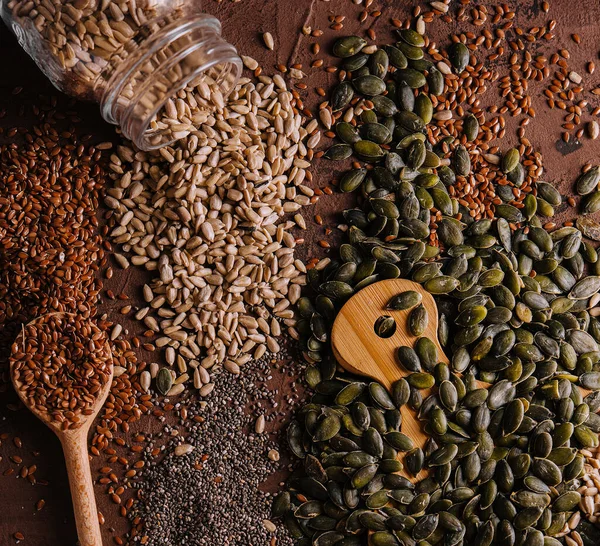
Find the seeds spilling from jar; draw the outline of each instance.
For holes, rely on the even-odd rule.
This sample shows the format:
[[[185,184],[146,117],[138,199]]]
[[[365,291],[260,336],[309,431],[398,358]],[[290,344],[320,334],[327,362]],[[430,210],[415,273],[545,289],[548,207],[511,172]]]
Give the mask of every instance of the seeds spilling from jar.
[[[93,405],[109,380],[111,372],[111,355],[106,332],[97,327],[93,321],[73,315],[64,315],[53,313],[45,316],[25,326],[12,346],[11,363],[13,378],[18,390],[27,403],[38,412],[47,415],[63,429],[76,428],[80,425],[82,417],[91,414]]]
[[[2,15],[9,27],[14,29],[24,47],[58,88],[78,98],[101,102],[104,119],[121,126],[123,133],[144,149],[158,148],[185,134],[185,123],[170,124],[164,114],[164,102],[183,86],[205,79],[226,95],[234,85],[242,68],[234,47],[221,38],[221,28],[218,20],[201,13],[196,3],[179,0],[162,1],[140,0],[58,2],[9,0],[3,4]]]
[[[211,393],[212,384],[208,370],[217,365],[236,375],[250,358],[259,358],[267,351],[278,353],[281,322],[292,330],[295,323],[292,306],[300,297],[300,288],[305,282],[305,266],[293,256],[296,242],[290,231],[295,222],[279,220],[286,214],[295,212],[311,202],[314,192],[304,182],[310,178],[308,158],[317,140],[304,144],[317,126],[304,127],[304,118],[295,110],[293,97],[282,78],[261,76],[258,84],[243,80],[225,104],[221,95],[212,95],[216,110],[195,127],[188,126],[189,134],[176,144],[147,154],[122,145],[111,158],[114,186],[107,190],[106,204],[111,210],[110,237],[129,257],[120,263],[128,267],[129,263],[155,273],[155,278],[144,287],[145,305],[135,315],[156,337],[155,346],[164,349],[166,361],[181,375],[188,373],[199,392]],[[174,119],[184,115],[193,120],[199,112],[196,106],[209,99],[210,87],[201,86],[181,91],[168,108]]]

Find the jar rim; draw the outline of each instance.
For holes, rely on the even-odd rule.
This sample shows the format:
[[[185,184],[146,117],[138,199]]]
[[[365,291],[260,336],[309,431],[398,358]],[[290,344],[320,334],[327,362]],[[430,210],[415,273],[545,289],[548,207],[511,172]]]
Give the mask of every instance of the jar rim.
[[[134,138],[130,135],[124,135],[132,140],[138,148],[149,151],[173,144],[173,143],[180,139],[175,138],[154,144],[149,141],[149,137],[158,133],[152,133],[149,127],[152,121],[161,110],[169,99],[173,97],[178,92],[211,68],[219,65],[223,65],[217,83],[225,79],[228,74],[233,73],[235,74],[234,78],[230,87],[224,89],[223,96],[226,97],[231,93],[241,73],[241,63],[234,50],[232,55],[227,58],[220,58],[199,66],[188,76],[173,87],[171,93],[165,95],[148,114],[145,121],[141,126],[138,136]],[[130,116],[135,108],[135,103],[133,102],[127,109]]]
[[[142,150],[156,149],[174,143],[177,139],[153,144],[149,142],[150,131],[149,127],[152,121],[169,99],[208,70],[218,65],[224,65],[218,80],[233,74],[229,88],[223,88],[223,95],[227,96],[233,89],[241,74],[243,65],[235,47],[221,38],[221,22],[213,16],[199,13],[185,22],[176,21],[166,26],[150,38],[146,46],[137,50],[130,59],[115,71],[110,77],[100,100],[100,107],[104,119],[113,124],[120,125],[124,136],[130,139]],[[144,116],[144,120],[140,123],[134,116],[134,111],[145,92],[153,86],[152,77],[144,82],[135,97],[128,99],[129,104],[124,106],[118,102],[127,83],[131,81],[141,65],[175,40],[193,32],[203,30],[211,31],[219,43],[206,44],[206,40],[196,41],[176,52],[182,59],[203,48],[209,47],[214,58],[197,66],[191,73],[176,83]],[[136,130],[132,129],[137,120]]]

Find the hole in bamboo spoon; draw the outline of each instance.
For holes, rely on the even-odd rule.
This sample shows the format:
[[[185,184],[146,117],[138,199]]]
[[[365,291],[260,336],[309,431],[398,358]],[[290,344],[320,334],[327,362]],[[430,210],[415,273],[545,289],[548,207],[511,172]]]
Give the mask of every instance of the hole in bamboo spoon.
[[[388,315],[383,315],[378,317],[374,325],[374,330],[377,336],[384,339],[392,337],[395,334],[397,326],[394,318]]]

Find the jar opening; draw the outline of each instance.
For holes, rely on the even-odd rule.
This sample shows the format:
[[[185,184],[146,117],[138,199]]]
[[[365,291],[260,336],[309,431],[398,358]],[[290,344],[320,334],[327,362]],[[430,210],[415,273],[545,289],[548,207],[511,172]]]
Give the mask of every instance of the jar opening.
[[[242,63],[234,47],[220,37],[220,23],[215,18],[199,14],[193,20],[168,26],[149,39],[142,52],[129,60],[113,74],[101,101],[102,114],[107,121],[120,125],[124,136],[132,140],[139,149],[146,150],[157,149],[183,138],[207,119],[211,112],[222,104],[239,79],[242,69]],[[177,101],[177,94],[185,91],[186,87],[197,87],[205,103],[196,105],[193,113]]]
[[[127,125],[129,134],[124,135],[133,140],[138,148],[145,150],[157,149],[175,142],[185,137],[197,127],[206,121],[213,111],[224,106],[225,100],[234,87],[242,70],[236,63],[236,59],[232,58],[227,61],[216,62],[213,66],[207,67],[203,65],[199,67],[169,93],[165,94],[157,103],[143,97],[130,106],[131,112],[126,115],[132,122]],[[176,98],[178,93],[187,88],[199,87],[204,103],[198,105],[198,112],[192,113],[179,107]],[[153,110],[147,109],[144,104],[151,104],[155,106]],[[156,95],[151,88],[147,94]]]

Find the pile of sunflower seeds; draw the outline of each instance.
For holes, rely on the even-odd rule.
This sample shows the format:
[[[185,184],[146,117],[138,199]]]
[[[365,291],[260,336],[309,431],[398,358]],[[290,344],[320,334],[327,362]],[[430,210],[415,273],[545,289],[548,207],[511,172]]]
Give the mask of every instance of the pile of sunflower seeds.
[[[353,78],[334,87],[327,107],[334,113],[343,111],[334,129],[343,143],[335,144],[324,154],[333,160],[354,156],[368,165],[346,172],[339,181],[341,191],[359,191],[361,207],[344,211],[349,234],[336,259],[323,260],[306,275],[313,295],[300,298],[298,330],[306,341],[307,382],[316,392],[287,430],[291,451],[304,462],[273,504],[273,517],[281,517],[298,545],[331,546],[391,546],[425,544],[489,546],[493,544],[547,546],[584,543],[577,530],[584,485],[585,450],[598,449],[600,394],[600,322],[591,311],[600,301],[600,259],[578,228],[569,225],[549,232],[541,217],[551,217],[562,199],[555,187],[538,179],[541,169],[529,157],[525,168],[520,148],[509,149],[502,155],[482,153],[478,147],[480,124],[476,116],[467,115],[449,136],[436,129],[432,99],[445,92],[445,77],[424,55],[425,37],[411,29],[401,29],[398,43],[365,53],[366,42],[357,36],[339,39],[333,49]],[[339,373],[329,353],[329,332],[338,311],[350,296],[376,280],[403,277],[420,283],[435,296],[440,314],[438,337],[452,363],[440,363],[434,343],[421,336],[413,347],[398,347],[398,363],[408,375],[388,392],[379,384]],[[418,336],[426,320],[414,293],[402,293],[387,304],[393,309],[411,309],[410,329]],[[422,447],[401,432],[403,406],[417,413],[429,438]],[[578,192],[594,202],[600,179],[600,169],[588,167],[577,182]],[[445,53],[455,75],[463,74],[471,59],[463,43],[453,43]],[[480,204],[467,198],[481,188],[490,197]],[[383,320],[375,325],[383,336],[395,326]],[[414,477],[424,469],[429,476],[415,483]]]
[[[260,358],[267,351],[278,353],[282,324],[296,337],[293,304],[298,301],[306,270],[302,262],[294,257],[296,242],[289,229],[296,225],[306,227],[298,209],[309,204],[314,192],[305,183],[312,146],[317,143],[316,120],[304,127],[304,119],[294,108],[292,95],[279,75],[272,77],[260,76],[258,84],[244,78],[226,102],[220,94],[212,97],[216,113],[205,116],[204,105],[212,88],[203,85],[182,91],[168,108],[194,119],[198,112],[202,117],[196,129],[175,144],[147,154],[122,144],[110,158],[114,187],[107,189],[105,203],[112,210],[110,237],[123,251],[115,256],[122,267],[137,266],[156,273],[153,281],[142,287],[146,306],[138,310],[135,317],[157,336],[154,344],[165,351],[166,362],[176,370],[175,386],[171,374],[162,373],[163,380],[157,385],[163,394],[181,392],[181,386],[190,378],[202,396],[213,389],[209,370],[217,365],[236,375],[251,358]],[[293,213],[295,220],[280,221],[283,215]],[[146,387],[151,382],[143,377]]]

